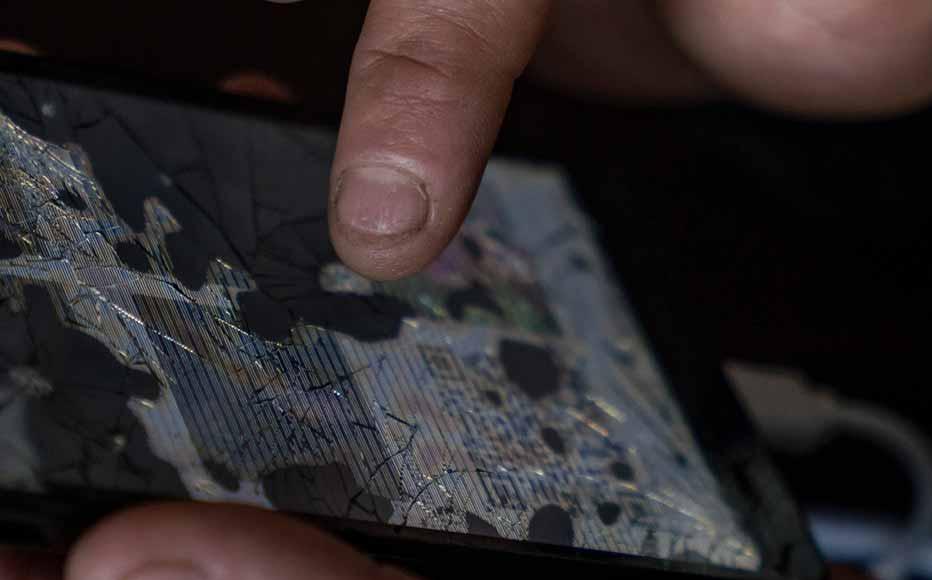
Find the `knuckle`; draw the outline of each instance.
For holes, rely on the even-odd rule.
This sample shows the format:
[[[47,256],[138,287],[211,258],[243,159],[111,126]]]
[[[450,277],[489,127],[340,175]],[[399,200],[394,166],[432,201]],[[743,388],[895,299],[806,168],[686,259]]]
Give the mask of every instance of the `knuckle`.
[[[473,82],[479,79],[515,77],[521,71],[509,66],[508,55],[512,52],[508,44],[508,34],[501,22],[494,2],[486,0],[472,0],[459,2],[426,1],[400,19],[392,15],[385,15],[380,25],[391,31],[381,37],[377,45],[357,47],[356,65],[360,74],[377,76],[385,71],[395,72],[406,71],[416,75],[424,75],[440,82]]]
[[[424,76],[445,82],[451,82],[460,76],[460,67],[458,63],[442,58],[423,43],[405,41],[386,46],[366,49],[358,52],[356,56],[358,63],[357,71],[362,77],[398,76],[399,71],[404,71],[420,76]]]

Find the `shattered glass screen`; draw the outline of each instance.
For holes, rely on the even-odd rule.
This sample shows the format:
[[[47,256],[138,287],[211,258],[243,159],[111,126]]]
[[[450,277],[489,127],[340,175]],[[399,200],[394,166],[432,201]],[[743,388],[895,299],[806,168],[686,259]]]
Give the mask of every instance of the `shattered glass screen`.
[[[0,75],[0,488],[42,492],[78,486],[205,500],[237,501],[277,509],[755,570],[760,566],[759,550],[726,502],[594,244],[590,225],[576,208],[560,171],[493,160],[466,225],[449,249],[425,273],[396,283],[372,283],[341,266],[329,245],[325,213],[332,134],[48,82]]]

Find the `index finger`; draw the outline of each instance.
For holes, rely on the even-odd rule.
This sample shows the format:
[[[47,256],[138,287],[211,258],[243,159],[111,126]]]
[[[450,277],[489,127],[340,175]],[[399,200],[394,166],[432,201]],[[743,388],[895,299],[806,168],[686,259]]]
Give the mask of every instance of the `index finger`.
[[[331,181],[330,229],[335,248],[345,264],[374,279],[398,278],[421,269],[441,251],[456,232],[468,210],[510,98],[513,82],[526,66],[543,31],[549,0],[372,0],[354,55]]]

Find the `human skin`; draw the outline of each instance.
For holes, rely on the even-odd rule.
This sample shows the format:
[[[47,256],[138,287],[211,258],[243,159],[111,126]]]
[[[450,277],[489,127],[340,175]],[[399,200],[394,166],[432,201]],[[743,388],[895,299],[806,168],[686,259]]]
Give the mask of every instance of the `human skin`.
[[[662,0],[654,2],[599,0],[464,0],[381,0],[372,2],[353,60],[337,150],[332,170],[330,226],[334,246],[345,264],[374,279],[394,279],[418,271],[438,254],[462,224],[507,106],[514,80],[526,70],[536,78],[564,90],[604,99],[671,101],[716,98],[741,99],[764,107],[801,115],[855,117],[887,115],[917,107],[932,94],[932,3],[922,0]]]

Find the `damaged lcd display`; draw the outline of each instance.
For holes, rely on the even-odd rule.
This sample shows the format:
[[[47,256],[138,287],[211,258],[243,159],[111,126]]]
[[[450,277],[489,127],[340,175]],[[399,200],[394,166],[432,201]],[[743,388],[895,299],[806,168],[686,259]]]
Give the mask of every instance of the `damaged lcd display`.
[[[327,177],[333,141],[329,134],[58,84],[0,76],[0,488],[36,491],[86,486],[170,497],[244,502],[270,508],[754,570],[761,566],[760,550],[729,506],[593,243],[589,224],[575,207],[559,171],[493,161],[465,227],[441,258],[420,275],[394,283],[371,283],[341,266],[328,242],[326,217]]]

